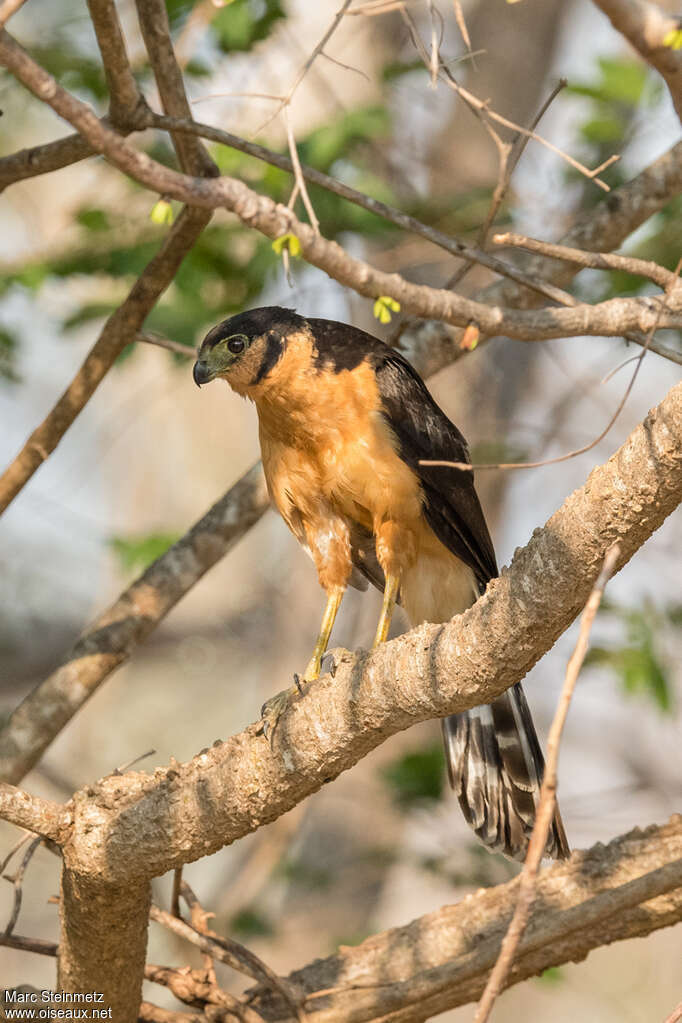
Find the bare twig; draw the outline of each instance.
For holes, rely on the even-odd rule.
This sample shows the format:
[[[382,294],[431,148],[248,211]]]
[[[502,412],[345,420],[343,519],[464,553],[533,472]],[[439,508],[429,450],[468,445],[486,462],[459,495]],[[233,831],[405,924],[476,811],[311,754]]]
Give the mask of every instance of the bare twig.
[[[420,460],[420,465],[447,467],[462,471],[473,471],[494,469],[511,470],[538,468],[567,461],[593,449],[605,438],[619,417],[632,391],[644,358],[649,348],[657,327],[656,320],[652,325],[644,343],[642,350],[637,357],[637,362],[625,391],[618,405],[606,425],[597,437],[583,446],[556,457],[532,462],[500,463],[485,463],[473,464],[443,460]],[[659,301],[659,319],[663,312],[668,298],[675,288],[669,287],[663,299]],[[672,277],[676,287],[682,287],[678,277],[680,263]]]
[[[440,65],[443,80],[455,91],[477,117],[487,120],[491,120],[517,133],[525,135],[549,149],[606,192],[610,191],[610,186],[596,176],[599,172],[619,158],[611,156],[606,163],[592,170],[531,129],[526,128],[506,118],[492,110],[488,101],[481,100],[458,83],[450,71],[446,63],[441,60]],[[400,13],[406,25],[415,48],[426,68],[430,71],[430,56],[421,38],[417,27],[408,8],[404,8]]]
[[[545,771],[540,793],[533,830],[520,880],[515,910],[500,949],[499,956],[487,983],[476,1012],[474,1023],[487,1023],[496,999],[504,986],[526,926],[536,892],[538,870],[543,856],[556,804],[557,774],[560,742],[574,689],[587,652],[590,633],[606,584],[615,570],[620,553],[620,546],[616,543],[607,551],[602,568],[590,594],[581,618],[579,634],[575,649],[568,663],[565,679],[556,712],[548,735]]]
[[[319,222],[317,218],[308,193],[302,171],[292,127],[289,106],[287,105],[284,110],[287,137],[292,166],[297,187],[300,193],[311,224],[315,232],[319,235]]]
[[[252,952],[238,943],[219,935],[207,929],[202,933],[192,926],[153,905],[150,914],[150,918],[196,946],[206,954],[276,991],[286,1001],[299,1023],[305,1023],[306,1016],[290,985],[285,982]]]
[[[171,340],[155,333],[147,331],[138,332],[132,340],[143,343],[163,348],[188,359],[196,358],[198,348]]]
[[[352,0],[344,0],[324,34],[303,65],[288,92],[285,96],[280,98],[278,107],[257,130],[256,134],[263,130],[285,107],[289,105],[296,91],[317,58],[325,48],[330,39],[337,29],[349,7]]]
[[[677,277],[675,273],[656,263],[615,253],[595,253],[546,242],[511,232],[495,234],[493,241],[496,245],[516,247],[566,261],[581,267],[608,270],[618,270],[649,279],[665,290],[676,283]]]
[[[4,934],[0,934],[0,947],[7,947],[16,949],[20,951],[31,952],[41,955],[54,957],[58,955],[58,945],[40,938],[32,938],[11,933],[11,935]]]
[[[25,872],[35,852],[43,840],[41,837],[34,837],[30,843],[18,867],[12,876],[3,874],[4,879],[13,884],[14,888],[14,899],[12,912],[9,920],[5,928],[4,935],[5,938],[9,937],[13,932],[19,917],[23,896],[23,880]]]
[[[355,947],[344,947],[324,960],[316,960],[288,977],[304,989],[310,1023],[370,1023],[409,1023],[433,1018],[447,1010],[476,1000],[483,990],[518,898],[519,879],[478,892],[400,927],[394,927]],[[637,829],[605,846],[599,844],[543,870],[538,879],[537,898],[508,983],[512,985],[541,973],[548,967],[581,959],[603,943],[650,932],[652,926],[675,924],[682,916],[682,887],[673,887],[682,880],[682,819],[679,815],[661,828]],[[251,1004],[267,1013],[269,1023],[284,1023],[290,1012],[282,1002],[273,1007],[269,993],[257,994]],[[660,895],[663,884],[671,894]]]
[[[216,914],[204,910],[195,894],[187,882],[182,881],[182,871],[178,870],[174,872],[174,896],[175,894],[175,882],[178,881],[178,897],[181,893],[190,910],[191,925],[200,933],[210,935],[211,931],[208,927],[208,920]],[[204,968],[211,983],[217,987],[213,957],[210,953],[204,953]],[[180,912],[173,914],[180,917]]]

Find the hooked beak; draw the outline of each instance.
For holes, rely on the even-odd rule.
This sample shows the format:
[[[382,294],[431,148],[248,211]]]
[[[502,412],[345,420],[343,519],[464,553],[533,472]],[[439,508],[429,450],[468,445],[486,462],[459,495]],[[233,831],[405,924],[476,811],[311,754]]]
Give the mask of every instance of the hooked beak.
[[[201,387],[201,385],[210,382],[213,378],[213,373],[205,361],[198,359],[195,363],[193,369],[193,378],[197,386]]]

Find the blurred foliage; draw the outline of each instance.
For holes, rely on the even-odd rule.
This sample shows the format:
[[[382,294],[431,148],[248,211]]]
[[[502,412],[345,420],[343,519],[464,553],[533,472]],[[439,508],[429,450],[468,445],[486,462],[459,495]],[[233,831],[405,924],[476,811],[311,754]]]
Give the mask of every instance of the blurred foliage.
[[[231,918],[228,927],[228,933],[245,939],[257,937],[267,937],[273,935],[275,930],[270,920],[261,912],[251,907],[247,907],[241,910]]]
[[[389,765],[382,769],[381,774],[388,786],[394,800],[401,809],[406,810],[423,803],[440,799],[443,790],[445,766],[442,744],[439,742],[415,752],[404,754]]]
[[[675,605],[667,608],[658,608],[647,602],[640,608],[631,608],[608,601],[602,601],[601,612],[621,623],[625,631],[626,640],[624,644],[606,647],[594,646],[589,650],[585,660],[586,665],[604,666],[615,672],[627,694],[647,696],[664,713],[672,713],[672,693],[668,660],[661,648],[666,627],[682,624],[682,606]]]
[[[15,335],[6,328],[0,326],[0,378],[13,383],[19,382],[20,378],[16,370],[15,365],[17,349],[17,340]]]
[[[598,166],[613,154],[623,152],[638,124],[660,100],[663,86],[657,77],[642,61],[631,59],[598,58],[596,75],[589,81],[569,84],[565,93],[585,99],[586,115],[578,130],[583,146],[581,157],[588,166]],[[628,248],[627,254],[657,263],[673,271],[680,257],[680,219],[682,215],[682,200],[679,196],[653,218],[647,228],[646,237]],[[620,295],[633,295],[652,288],[643,278],[620,271],[589,272],[588,278],[591,282],[590,301],[601,301]],[[570,180],[581,184],[584,204],[589,206],[600,201],[609,202],[609,197],[602,194],[576,170],[570,169],[566,172]],[[618,161],[599,175],[613,189],[627,181],[628,174],[623,161]]]
[[[565,91],[569,95],[584,97],[586,104],[586,116],[579,126],[579,136],[583,144],[582,159],[590,166],[598,166],[614,153],[621,152],[627,143],[638,118],[658,101],[662,88],[643,62],[627,58],[603,58],[598,58],[596,73],[589,82],[570,82]],[[599,175],[613,188],[623,183],[626,175],[619,161]],[[570,180],[583,180],[585,200],[595,202],[600,198],[598,190],[574,169],[567,171]]]
[[[558,967],[549,967],[535,978],[537,982],[549,986],[555,986],[561,983],[565,978],[564,972]]]
[[[139,572],[143,571],[154,561],[167,551],[181,537],[182,533],[171,533],[162,532],[146,534],[134,537],[112,537],[109,541],[109,545],[117,557],[122,568],[128,572],[135,571]]]
[[[285,11],[279,0],[232,0],[217,12],[211,22],[211,30],[220,49],[225,52],[248,51],[255,44],[268,36],[277,21],[285,17]]]

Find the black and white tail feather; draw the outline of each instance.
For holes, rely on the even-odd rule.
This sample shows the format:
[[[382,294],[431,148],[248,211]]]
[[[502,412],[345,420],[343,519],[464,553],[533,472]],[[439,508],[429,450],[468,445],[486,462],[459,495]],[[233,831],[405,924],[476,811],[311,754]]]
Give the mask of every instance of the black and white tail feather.
[[[544,770],[544,759],[521,684],[517,683],[494,702],[444,719],[442,723],[446,760],[450,781],[468,823],[485,845],[514,859],[524,861],[534,822]],[[555,859],[568,858],[570,851],[559,811],[557,806],[544,854]]]

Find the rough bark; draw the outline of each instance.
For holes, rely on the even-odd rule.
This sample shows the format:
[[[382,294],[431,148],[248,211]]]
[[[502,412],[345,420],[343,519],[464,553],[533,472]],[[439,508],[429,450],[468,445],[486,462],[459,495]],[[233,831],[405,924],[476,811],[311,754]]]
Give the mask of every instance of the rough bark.
[[[140,1005],[146,955],[147,932],[151,899],[151,886],[148,881],[135,884],[128,882],[115,886],[102,884],[91,878],[83,878],[64,867],[62,873],[60,915],[62,923],[59,949],[57,986],[60,991],[87,994],[94,991],[103,995],[102,1007],[111,1008],[111,1019],[119,1023],[135,1023]]]
[[[314,961],[286,978],[306,994],[305,1009],[310,1023],[415,1023],[479,998],[515,906],[519,879],[472,895],[400,927],[377,934],[355,947],[342,947],[335,955]],[[675,924],[682,918],[682,818],[678,815],[665,825],[630,832],[603,847],[601,843],[545,870],[540,876],[532,914],[506,986],[512,986],[553,966],[584,959],[593,949],[612,942],[645,935],[658,928]],[[269,1021],[284,1023],[289,1017],[286,1005],[270,993],[260,992],[251,1005]]]

